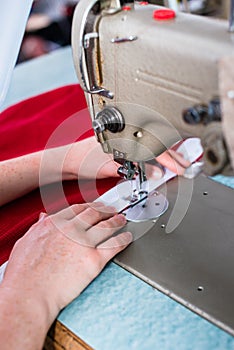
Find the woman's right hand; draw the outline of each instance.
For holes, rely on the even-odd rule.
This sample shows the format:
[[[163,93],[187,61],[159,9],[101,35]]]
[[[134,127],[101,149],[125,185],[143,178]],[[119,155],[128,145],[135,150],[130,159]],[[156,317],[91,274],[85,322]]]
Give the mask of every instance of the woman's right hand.
[[[109,260],[126,247],[132,240],[132,234],[127,232],[114,236],[112,235],[126,224],[125,216],[116,214],[114,208],[105,206],[99,202],[92,204],[80,204],[69,207],[53,215],[42,214],[38,222],[33,225],[29,230],[15,245],[11,254],[0,289],[3,304],[4,296],[9,302],[7,313],[4,317],[4,309],[2,305],[2,317],[7,318],[9,314],[11,324],[22,319],[22,333],[24,333],[25,318],[29,317],[32,330],[44,329],[44,337],[51,324],[59,312],[63,308],[82,292],[94,278],[98,275]],[[24,334],[18,334],[15,338],[19,343],[19,338]],[[15,327],[21,328],[19,321]],[[11,328],[11,333],[19,333]]]

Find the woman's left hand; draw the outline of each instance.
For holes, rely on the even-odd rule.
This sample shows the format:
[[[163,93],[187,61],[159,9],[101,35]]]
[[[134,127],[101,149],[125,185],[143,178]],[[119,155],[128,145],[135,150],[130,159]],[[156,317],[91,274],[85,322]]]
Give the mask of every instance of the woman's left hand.
[[[97,141],[95,137],[91,137],[67,146],[63,146],[67,149],[64,159],[63,168],[63,179],[101,179],[111,177],[118,177],[117,170],[119,166],[116,162],[115,163],[111,154],[104,153],[101,146]]]
[[[70,145],[67,154],[64,164],[64,170],[67,174],[71,174],[69,178],[91,179],[95,178],[99,179],[111,177],[118,177],[117,170],[120,165],[114,161],[112,155],[104,153],[101,146],[94,137],[92,137]],[[191,165],[189,161],[185,160],[181,154],[171,149],[166,151],[156,158],[159,163],[179,175],[183,175],[185,169]],[[159,176],[162,170],[158,169]]]

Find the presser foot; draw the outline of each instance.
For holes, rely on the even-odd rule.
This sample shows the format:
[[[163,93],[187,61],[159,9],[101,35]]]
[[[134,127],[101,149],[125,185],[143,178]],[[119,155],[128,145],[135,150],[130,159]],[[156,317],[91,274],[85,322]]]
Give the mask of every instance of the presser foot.
[[[158,191],[155,190],[150,193],[149,193],[147,197],[144,201],[140,201],[135,205],[130,205],[129,207],[122,211],[128,221],[135,222],[142,222],[156,219],[164,213],[168,208],[169,203],[166,197]]]

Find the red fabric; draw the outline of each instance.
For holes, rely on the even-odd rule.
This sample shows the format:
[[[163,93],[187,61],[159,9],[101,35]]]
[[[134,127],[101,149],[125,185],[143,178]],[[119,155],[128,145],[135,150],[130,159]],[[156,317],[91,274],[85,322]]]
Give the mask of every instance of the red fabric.
[[[8,159],[40,150],[45,148],[49,139],[49,147],[57,146],[80,140],[93,135],[90,118],[86,108],[86,103],[84,95],[79,85],[69,85],[34,97],[19,103],[9,108],[2,113],[0,117],[0,160]],[[45,211],[39,190],[36,190],[4,206],[0,210],[0,264],[7,260],[14,244],[28,229],[38,218],[40,212]],[[97,184],[98,193],[103,193],[116,183],[116,179],[107,179],[109,180],[87,181],[82,181],[82,193],[76,181],[68,181],[64,182],[63,187],[66,197],[60,194],[58,190],[58,184],[54,184],[44,187],[47,191],[47,195],[49,202],[50,211],[56,211],[66,206],[66,200],[71,204],[85,202],[82,195],[85,194],[85,201],[92,201],[97,197],[96,186]],[[59,126],[64,124],[66,122],[65,126],[60,130]],[[56,137],[52,137],[54,130],[56,130]]]

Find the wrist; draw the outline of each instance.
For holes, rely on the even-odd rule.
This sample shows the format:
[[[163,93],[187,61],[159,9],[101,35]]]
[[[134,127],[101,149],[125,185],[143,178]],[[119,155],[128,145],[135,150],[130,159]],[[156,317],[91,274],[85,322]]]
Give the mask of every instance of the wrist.
[[[91,152],[96,146],[97,148],[97,142],[94,137],[90,137],[90,138],[85,139],[66,146],[65,155],[64,159],[62,172],[63,176],[63,179],[69,180],[70,179],[79,179],[90,178],[90,174],[89,170],[87,170],[84,175],[82,170],[87,161],[86,158],[90,151]],[[94,162],[94,159],[91,160]]]
[[[4,277],[2,282],[0,285],[0,295],[4,297],[9,303],[12,301],[20,308],[20,307],[31,314],[36,313],[41,314],[41,319],[46,321],[43,322],[47,328],[51,325],[56,317],[60,311],[59,307],[54,301],[49,290],[45,290],[45,288],[41,287],[43,285],[40,280],[34,279],[29,276],[28,278],[27,271],[23,278],[19,278],[16,274],[11,274],[11,276]]]
[[[57,315],[57,311],[50,306],[45,297],[36,292],[38,291],[32,293],[29,288],[12,287],[3,281],[0,287],[0,306],[1,310],[0,319],[0,329],[1,339],[5,339],[5,342],[1,340],[1,343],[7,345],[2,349],[10,349],[15,348],[16,344],[18,349],[38,349],[42,348],[45,337],[50,327]]]
[[[63,180],[68,180],[76,178],[72,172],[69,161],[67,159],[69,155],[72,145],[67,145],[45,150],[41,156],[40,171],[39,175],[40,179],[40,186],[55,182],[60,182]]]

